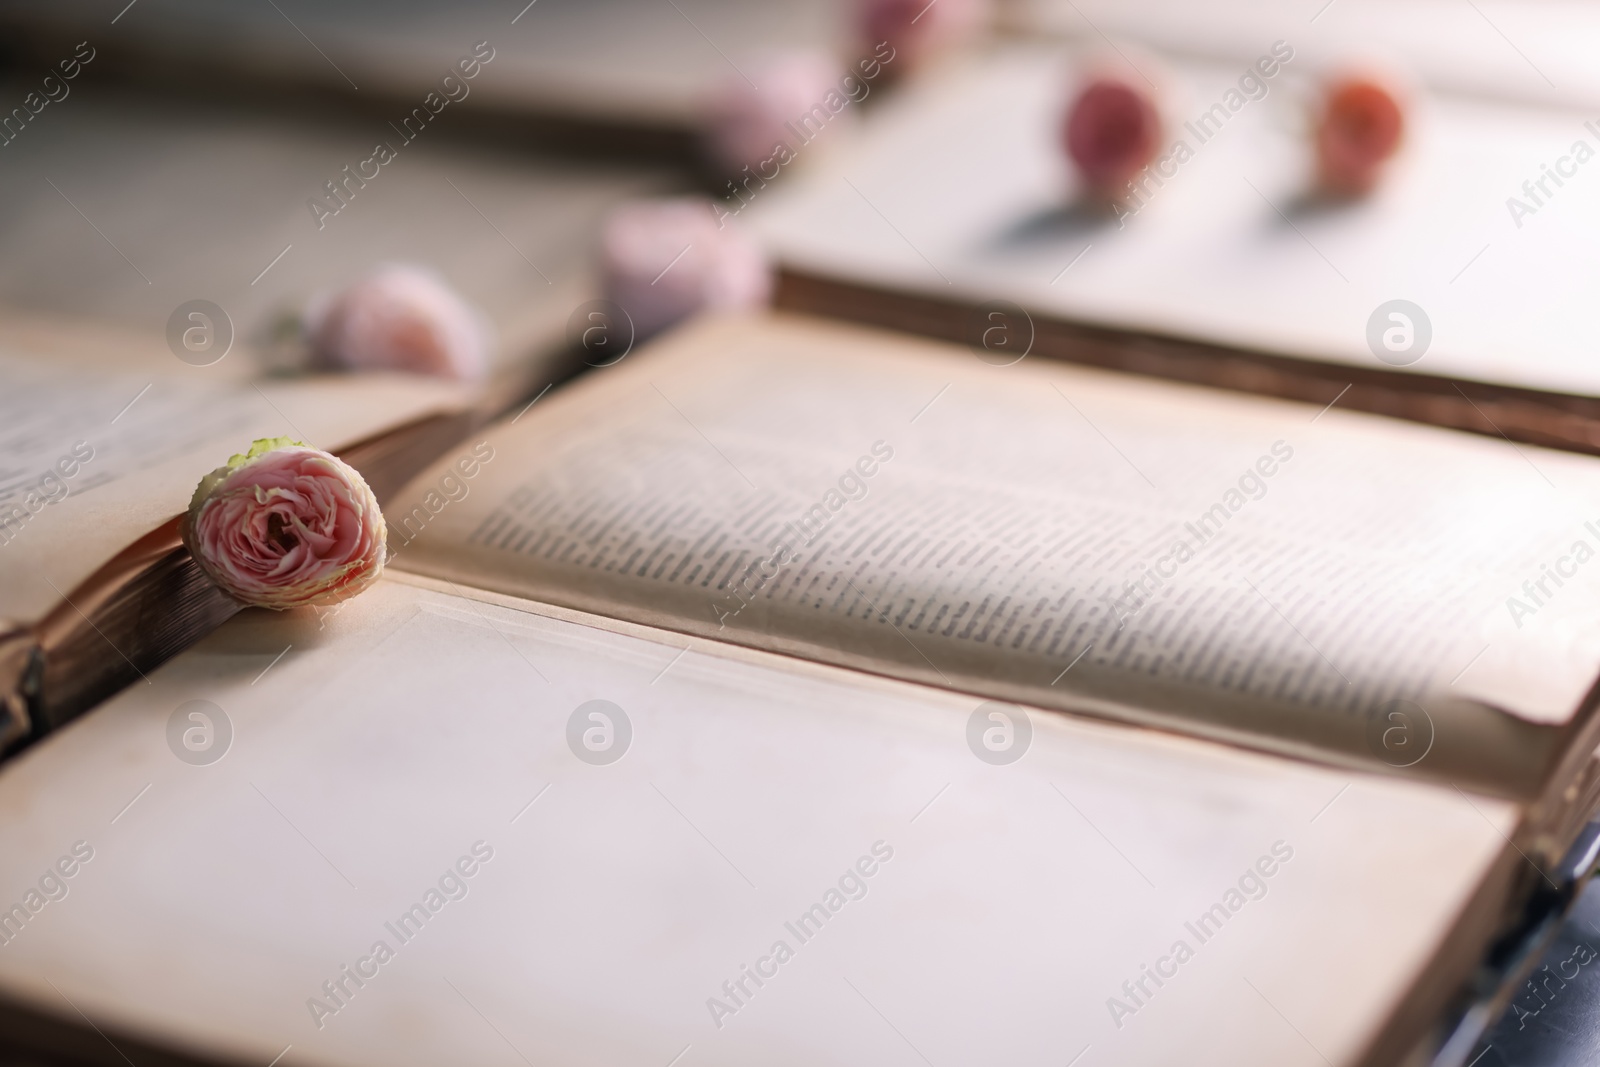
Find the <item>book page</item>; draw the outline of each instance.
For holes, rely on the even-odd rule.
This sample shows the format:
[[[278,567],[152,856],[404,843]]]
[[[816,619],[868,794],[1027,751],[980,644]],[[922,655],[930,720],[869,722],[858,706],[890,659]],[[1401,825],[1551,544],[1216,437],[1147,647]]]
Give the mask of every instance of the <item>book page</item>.
[[[288,436],[331,450],[428,413],[460,406],[467,395],[454,384],[390,375],[249,382],[234,375],[206,376],[200,368],[190,373],[136,374],[67,363],[46,364],[11,352],[0,352],[0,549],[0,615],[22,623],[41,617],[112,555],[185,509],[200,478],[259,437]]]
[[[488,437],[496,458],[463,483],[447,458],[400,493],[388,512],[401,567],[618,617],[1047,707],[1123,716],[1152,713],[1362,753],[1370,726],[1404,702],[1437,729],[1435,756],[1485,745],[1496,762],[1533,758],[1505,732],[1473,736],[1467,708],[1493,704],[1533,723],[1564,724],[1574,717],[1600,665],[1600,566],[1583,566],[1595,554],[1600,462],[1366,416],[1056,365],[988,366],[965,348],[840,325],[779,317],[703,324],[577,385]],[[434,491],[447,483],[464,491],[455,503]]]
[[[967,741],[977,701],[950,693],[546,609],[473,600],[404,578],[383,580],[335,616],[246,612],[112,701],[37,744],[0,774],[0,909],[28,899],[64,855],[72,875],[47,878],[36,909],[0,928],[0,992],[82,1024],[74,1006],[115,1041],[125,1029],[234,1062],[302,1064],[772,1064],[999,1063],[1347,1066],[1381,1034],[1418,1041],[1433,1020],[1393,1018],[1417,988],[1449,989],[1464,976],[1501,914],[1516,807],[1467,792],[1320,768],[1155,733],[1014,709],[1031,738],[1010,764],[981,759]]]

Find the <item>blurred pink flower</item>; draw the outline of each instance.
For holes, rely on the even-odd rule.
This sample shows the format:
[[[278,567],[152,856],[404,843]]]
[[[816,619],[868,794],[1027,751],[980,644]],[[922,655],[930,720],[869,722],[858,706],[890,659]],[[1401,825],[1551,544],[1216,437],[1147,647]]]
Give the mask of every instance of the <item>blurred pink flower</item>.
[[[887,44],[898,61],[894,69],[902,74],[908,69],[918,66],[940,51],[975,35],[991,18],[989,0],[869,0],[857,0],[857,17],[863,51],[869,51],[882,44]]]
[[[739,176],[742,169],[749,167],[761,185],[777,176],[779,166],[820,130],[813,113],[830,93],[838,94],[844,73],[837,61],[824,52],[812,49],[757,54],[747,65],[747,74],[733,72],[710,94],[706,102],[705,148],[710,162],[722,176]],[[826,107],[821,114],[834,118]],[[787,147],[788,154],[779,150],[780,145]]]
[[[618,207],[607,220],[602,231],[602,265],[606,296],[626,310],[642,340],[702,310],[748,309],[766,304],[772,289],[771,269],[759,245],[726,217],[720,220],[711,200],[691,197],[635,201]]]
[[[1097,197],[1117,200],[1126,195],[1126,186],[1154,161],[1161,148],[1162,116],[1153,94],[1121,74],[1100,73],[1087,80],[1069,107],[1062,128],[1063,145],[1088,189]]]
[[[431,270],[403,264],[386,264],[336,293],[313,299],[305,314],[305,330],[318,366],[348,370],[383,370],[405,372],[469,381],[480,379],[486,373],[488,358],[487,332],[480,316]]]
[[[1319,181],[1324,192],[1334,196],[1356,197],[1369,193],[1376,186],[1388,161],[1401,149],[1406,123],[1404,95],[1396,79],[1376,70],[1353,69],[1334,73],[1324,84],[1322,110],[1317,122],[1315,140]]]
[[[364,590],[381,574],[385,560],[386,526],[376,499],[359,473],[335,456],[287,438],[257,440],[246,454],[236,456],[201,480],[182,523],[183,540],[204,572],[230,595],[248,605],[278,610],[337,602]]]

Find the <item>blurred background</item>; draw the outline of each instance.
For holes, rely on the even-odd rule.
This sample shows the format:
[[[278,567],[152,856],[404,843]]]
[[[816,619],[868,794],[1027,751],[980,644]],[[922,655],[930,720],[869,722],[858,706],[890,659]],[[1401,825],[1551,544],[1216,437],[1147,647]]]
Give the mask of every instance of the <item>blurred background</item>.
[[[1161,0],[807,0],[783,4],[695,0],[304,2],[297,0],[111,0],[107,3],[14,0],[0,5],[5,124],[0,124],[0,231],[11,253],[0,266],[0,300],[14,325],[43,315],[104,322],[156,337],[180,303],[203,298],[225,309],[244,350],[269,361],[314,299],[387,261],[426,264],[492,322],[500,367],[558,343],[575,308],[618,287],[601,253],[604,224],[621,203],[676,194],[715,197],[763,247],[784,302],[784,269],[1016,301],[1030,310],[1334,361],[1366,360],[1365,317],[1378,302],[1404,296],[1430,312],[1441,370],[1592,395],[1600,391],[1584,337],[1583,295],[1600,276],[1600,259],[1573,232],[1597,222],[1592,191],[1535,184],[1579,138],[1600,94],[1590,43],[1600,40],[1600,10],[1588,4],[1331,0],[1178,3]],[[1068,109],[1090,72],[1115,65],[1162,110],[1162,145],[1176,140],[1277,42],[1291,56],[1214,142],[1131,223],[1072,211],[1086,185],[1064,147]],[[1351,68],[1379,70],[1407,112],[1397,158],[1367,196],[1335,203],[1310,198],[1307,170],[1328,79]],[[797,121],[848,78],[858,86],[813,144]],[[667,318],[735,298],[700,291],[678,297]],[[794,159],[772,161],[778,137],[793,143]],[[897,57],[863,73],[881,44]]]
[[[1015,109],[1058,127],[1085,64],[1123,58],[1164,93],[1173,134],[1277,39],[1294,51],[1266,105],[1245,113],[1273,142],[1241,132],[1270,175],[1253,183],[1277,203],[1272,162],[1305,138],[1318,76],[1356,59],[1381,63],[1405,83],[1413,109],[1405,164],[1365,206],[1298,223],[1350,282],[1356,267],[1402,255],[1449,299],[1465,289],[1452,276],[1484,247],[1516,237],[1525,246],[1474,264],[1525,299],[1562,298],[1540,359],[1571,364],[1570,300],[1596,272],[1589,246],[1554,232],[1590,220],[1586,189],[1554,205],[1567,215],[1525,242],[1503,203],[1575,139],[1600,93],[1590,45],[1600,38],[1600,9],[1577,3],[1178,2],[1073,0],[940,0],[932,4],[825,0],[773,4],[691,0],[304,2],[297,0],[112,0],[106,3],[12,0],[0,6],[7,125],[0,127],[0,231],[11,254],[0,265],[0,302],[19,313],[97,320],[157,334],[179,303],[206,298],[226,309],[242,342],[262,347],[317,294],[388,260],[427,263],[493,322],[501,349],[521,354],[557,339],[571,310],[603,289],[600,226],[619,202],[693,192],[740,205],[729,185],[741,161],[718,149],[745,94],[790,99],[793,118],[807,111],[806,92],[852,72],[879,40],[895,39],[901,52],[815,150],[809,145],[775,183],[800,209],[767,192],[739,221],[766,237],[775,264],[799,257],[848,271],[852,256],[884,269],[813,213],[823,201],[797,185],[832,184],[853,140],[889,142],[948,104],[938,90],[968,77],[994,87],[993,69],[1040,69]],[[1041,171],[988,190],[981,167],[959,175],[965,202],[941,213],[988,226],[1009,195],[1072,200],[1075,179],[1054,129],[1021,129],[993,112],[909,154],[890,184],[867,191],[889,225],[863,237],[904,254],[914,244],[949,276],[968,264],[943,260],[917,211],[890,205],[940,177],[918,169],[957,153],[986,155]],[[1179,248],[1150,238],[1120,268],[1087,258],[1057,290],[1085,278],[1095,301],[1130,323],[1153,314],[1138,278],[1176,273],[1176,285],[1202,285],[1210,273],[1191,242]],[[1241,295],[1205,324],[1187,314],[1167,324],[1227,339],[1236,330],[1269,347],[1340,349],[1324,335],[1263,326]],[[481,42],[492,57],[413,141],[401,124]],[[1195,178],[1172,216],[1218,217],[1251,192],[1234,182],[1220,197]],[[1086,242],[1050,232],[1066,259],[1032,246],[1045,282]],[[371,182],[348,179],[382,141],[401,155]],[[333,217],[307,207],[337,179],[352,203]],[[1504,357],[1472,351],[1471,330],[1461,330],[1465,358],[1485,374],[1504,374]],[[1545,313],[1511,326],[1488,322],[1497,342],[1543,328]],[[1454,225],[1416,214],[1430,203],[1448,202]],[[1033,140],[1021,155],[994,139],[1014,133]],[[1380,291],[1419,286],[1390,270]]]

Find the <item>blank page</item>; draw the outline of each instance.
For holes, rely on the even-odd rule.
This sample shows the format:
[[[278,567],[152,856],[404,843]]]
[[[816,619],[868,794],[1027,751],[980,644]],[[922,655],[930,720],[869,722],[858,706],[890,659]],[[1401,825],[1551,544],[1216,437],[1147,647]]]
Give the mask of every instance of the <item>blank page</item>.
[[[1452,790],[1344,773],[1147,732],[1010,707],[1011,743],[972,741],[975,700],[624,625],[597,630],[575,615],[503,598],[467,599],[412,579],[384,582],[337,614],[243,615],[107,705],[48,738],[0,775],[1,902],[22,901],[61,857],[93,850],[0,948],[0,988],[62,1015],[133,1028],[262,1064],[337,1063],[787,1064],[944,1062],[1199,1064],[1352,1062],[1415,982],[1507,846],[1514,807]],[[219,707],[232,736],[220,760],[198,763],[223,744]],[[344,980],[337,1008],[322,984]]]

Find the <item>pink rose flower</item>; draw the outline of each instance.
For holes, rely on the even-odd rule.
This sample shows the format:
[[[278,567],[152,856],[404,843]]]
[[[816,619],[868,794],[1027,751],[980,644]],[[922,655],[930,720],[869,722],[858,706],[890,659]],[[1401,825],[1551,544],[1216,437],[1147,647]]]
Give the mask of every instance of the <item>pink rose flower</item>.
[[[794,159],[802,147],[838,120],[851,121],[849,109],[833,115],[823,103],[830,93],[838,94],[845,74],[825,51],[801,50],[759,54],[745,65],[746,74],[730,74],[706,99],[703,139],[706,156],[719,177],[733,177],[735,182],[751,180],[740,172],[748,168],[759,184],[775,179],[781,167]],[[821,108],[823,126],[814,111]]]
[[[1377,185],[1385,167],[1401,146],[1406,124],[1404,98],[1394,79],[1373,71],[1353,70],[1335,74],[1324,85],[1323,110],[1317,121],[1315,140],[1319,182],[1324,193],[1336,197],[1358,197],[1367,194]]]
[[[359,473],[335,456],[284,437],[256,440],[247,453],[235,456],[201,480],[182,523],[183,540],[202,569],[222,589],[244,604],[277,610],[338,602],[364,590],[383,572],[386,548],[386,525],[376,499]]]
[[[891,76],[897,76],[923,64],[940,52],[976,35],[991,20],[990,0],[939,0],[935,4],[924,0],[857,0],[857,17],[862,48],[888,64],[890,56],[894,61],[889,68]],[[887,57],[876,50],[882,45],[888,45]]]
[[[388,370],[470,381],[484,377],[488,361],[487,331],[481,317],[432,271],[410,265],[386,264],[340,291],[313,299],[305,314],[305,330],[318,366],[349,370]]]
[[[1114,202],[1125,197],[1128,183],[1156,158],[1161,149],[1162,117],[1153,93],[1132,78],[1109,74],[1100,74],[1089,79],[1070,105],[1062,129],[1063,145],[1092,196]]]
[[[637,337],[643,340],[699,312],[751,309],[768,303],[772,287],[771,268],[761,248],[732,219],[720,218],[710,199],[688,197],[633,201],[617,207],[607,219],[601,233],[603,286],[607,297],[624,308],[632,320]]]

